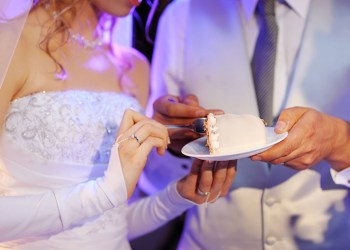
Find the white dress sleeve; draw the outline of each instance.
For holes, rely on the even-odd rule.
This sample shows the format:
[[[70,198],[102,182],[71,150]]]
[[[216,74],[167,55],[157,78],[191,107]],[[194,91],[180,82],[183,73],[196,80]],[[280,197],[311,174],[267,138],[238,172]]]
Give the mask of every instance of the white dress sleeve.
[[[127,193],[119,158],[117,147],[113,147],[111,157],[108,168],[103,177],[70,187],[55,190],[38,195],[4,196],[0,196],[0,242],[21,238],[53,234],[70,227],[90,217],[97,216],[105,211],[125,203],[127,200]]]
[[[176,185],[177,182],[172,182],[174,183],[169,184],[166,188],[159,193],[139,200],[129,205],[128,210],[127,216],[128,226],[128,237],[130,240],[152,231],[161,226],[172,219],[182,214],[186,210],[196,205],[195,203],[180,196],[181,195],[177,192]]]
[[[338,172],[334,170],[335,169],[330,168],[331,175],[333,179],[333,180],[336,184],[345,186],[350,188],[350,167]]]

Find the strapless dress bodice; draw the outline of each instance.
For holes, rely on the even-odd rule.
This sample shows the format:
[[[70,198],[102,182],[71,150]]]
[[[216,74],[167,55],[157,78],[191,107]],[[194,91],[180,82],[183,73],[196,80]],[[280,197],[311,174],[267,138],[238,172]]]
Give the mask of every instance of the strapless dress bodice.
[[[131,108],[137,111],[142,111],[138,102],[133,98],[122,93],[100,92],[94,92],[78,90],[70,90],[61,92],[45,92],[37,93],[14,100],[9,107],[0,136],[0,155],[3,164],[0,164],[0,195],[9,196],[39,194],[53,189],[69,187],[95,179],[103,175],[108,165],[111,148],[114,142],[125,110]],[[54,235],[46,236],[39,239],[29,239],[4,243],[0,243],[0,249],[59,249],[78,249],[82,248],[87,249],[116,249],[116,245],[123,249],[129,249],[126,234],[125,205],[107,211],[100,216],[83,221],[78,226]]]
[[[72,90],[61,92],[43,92],[20,98],[12,102],[5,120],[4,129],[5,134],[7,134],[22,147],[41,158],[55,161],[88,164],[108,162],[110,149],[115,140],[119,125],[125,109],[132,108],[140,111],[140,107],[137,101],[131,97],[121,93],[101,92],[95,92]]]

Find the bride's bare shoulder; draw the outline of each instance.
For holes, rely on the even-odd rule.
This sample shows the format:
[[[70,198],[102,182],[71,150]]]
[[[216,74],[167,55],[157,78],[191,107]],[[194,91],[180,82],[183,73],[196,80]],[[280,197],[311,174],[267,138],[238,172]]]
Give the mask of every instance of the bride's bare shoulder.
[[[149,68],[149,62],[145,55],[142,54],[142,53],[135,49],[131,47],[127,47],[114,44],[113,47],[116,52],[116,53],[123,62],[128,63],[134,66],[134,67],[138,67]]]
[[[21,92],[30,76],[30,72],[32,68],[36,63],[35,53],[39,50],[38,42],[40,38],[41,34],[41,27],[35,22],[32,21],[36,19],[34,19],[30,13],[21,33],[18,38],[13,40],[15,47],[11,60],[8,62],[9,64],[8,70],[5,79],[4,84],[7,88],[13,96],[11,98],[15,98],[17,94]]]
[[[114,50],[116,51],[117,57],[126,68],[125,72],[125,76],[132,82],[135,90],[134,91],[136,96],[142,105],[145,107],[148,100],[149,91],[150,85],[150,64],[147,58],[140,52],[133,48],[127,47],[121,47],[115,44]]]

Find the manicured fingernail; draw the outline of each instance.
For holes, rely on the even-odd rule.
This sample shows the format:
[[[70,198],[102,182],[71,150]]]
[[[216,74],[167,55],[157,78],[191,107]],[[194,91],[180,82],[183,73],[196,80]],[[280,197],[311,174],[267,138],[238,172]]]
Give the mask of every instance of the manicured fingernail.
[[[278,121],[276,125],[275,126],[275,130],[279,131],[283,131],[286,127],[287,126],[286,122],[282,121]]]
[[[169,97],[168,100],[169,101],[173,103],[178,103],[176,102],[178,101],[173,98]]]

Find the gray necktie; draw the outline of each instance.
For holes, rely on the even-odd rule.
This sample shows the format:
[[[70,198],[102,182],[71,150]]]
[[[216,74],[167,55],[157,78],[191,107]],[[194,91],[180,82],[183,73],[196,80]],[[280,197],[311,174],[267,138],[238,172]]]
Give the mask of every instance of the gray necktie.
[[[274,74],[277,44],[278,28],[275,17],[275,0],[260,0],[257,9],[261,19],[259,35],[255,47],[253,58],[251,64],[257,99],[258,103],[260,115],[270,127],[273,123],[273,96]]]

